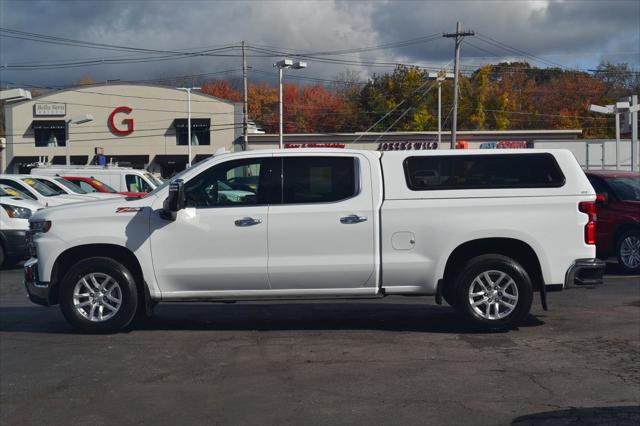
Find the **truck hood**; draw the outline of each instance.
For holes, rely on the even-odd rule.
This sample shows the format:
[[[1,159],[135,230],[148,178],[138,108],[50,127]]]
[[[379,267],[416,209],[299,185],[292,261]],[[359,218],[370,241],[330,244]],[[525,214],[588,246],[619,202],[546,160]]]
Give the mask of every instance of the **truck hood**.
[[[44,201],[47,207],[51,207],[58,206],[66,204],[87,202],[91,199],[85,197],[66,194],[62,194],[60,195],[52,196],[48,197],[44,197]]]
[[[114,216],[120,213],[134,213],[144,207],[150,206],[154,198],[128,200],[121,197],[110,197],[102,200],[98,200],[87,202],[86,198],[82,203],[63,204],[41,210],[32,216],[31,220],[55,220],[59,219],[70,220],[82,220],[91,217],[105,217]]]
[[[0,199],[0,203],[12,206],[28,208],[34,212],[43,208],[43,206],[35,201],[27,200],[18,197],[6,196],[2,196]]]

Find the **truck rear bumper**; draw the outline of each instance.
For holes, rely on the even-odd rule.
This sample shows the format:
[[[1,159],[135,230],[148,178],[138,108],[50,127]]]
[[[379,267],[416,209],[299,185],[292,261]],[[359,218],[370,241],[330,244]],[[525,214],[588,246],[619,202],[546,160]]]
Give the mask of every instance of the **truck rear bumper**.
[[[568,270],[565,279],[564,288],[568,288],[583,285],[597,285],[603,283],[603,278],[606,262],[595,258],[591,258],[587,259],[576,259]]]

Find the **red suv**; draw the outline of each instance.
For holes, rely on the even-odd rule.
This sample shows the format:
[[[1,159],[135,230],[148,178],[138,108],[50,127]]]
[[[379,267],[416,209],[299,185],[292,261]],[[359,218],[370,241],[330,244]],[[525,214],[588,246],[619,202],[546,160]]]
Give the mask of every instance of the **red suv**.
[[[139,198],[144,196],[148,193],[144,192],[118,192],[106,184],[96,179],[92,178],[76,176],[63,176],[64,179],[73,183],[78,186],[82,189],[89,193],[94,192],[111,193],[115,193],[124,195],[128,197],[135,197]]]
[[[626,272],[635,274],[640,273],[640,173],[620,171],[594,171],[590,170],[585,173],[598,195],[597,212],[597,254],[599,258],[605,260],[613,256],[617,257],[619,266]]]

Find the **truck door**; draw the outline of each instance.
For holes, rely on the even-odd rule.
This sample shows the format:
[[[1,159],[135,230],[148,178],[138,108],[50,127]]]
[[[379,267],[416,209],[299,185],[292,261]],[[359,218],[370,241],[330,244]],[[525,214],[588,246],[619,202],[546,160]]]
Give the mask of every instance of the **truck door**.
[[[305,290],[320,289],[341,289],[375,287],[374,258],[374,217],[370,167],[366,157],[357,155],[316,155],[291,153],[279,157],[282,170],[281,204],[271,206],[269,210],[269,281],[273,289]]]
[[[267,246],[268,204],[272,185],[270,181],[272,157],[257,157],[252,159],[233,160],[214,165],[185,182],[186,208],[179,211],[175,221],[170,221],[162,218],[157,207],[151,217],[151,244],[156,280],[163,294],[186,295],[195,292],[223,290],[265,290],[269,289],[267,274]],[[233,178],[246,175],[255,176],[255,185],[232,185]]]

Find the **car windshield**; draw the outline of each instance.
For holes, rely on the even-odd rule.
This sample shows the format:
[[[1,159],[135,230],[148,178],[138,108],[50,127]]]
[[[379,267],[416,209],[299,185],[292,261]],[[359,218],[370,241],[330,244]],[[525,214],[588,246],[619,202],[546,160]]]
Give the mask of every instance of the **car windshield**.
[[[7,185],[0,185],[0,189],[4,192],[4,196],[17,197],[25,199],[30,199],[34,197],[29,197],[28,195],[23,192],[16,189]]]
[[[43,184],[43,183],[31,178],[25,178],[21,180],[33,188],[41,195],[47,197],[60,195],[64,193],[61,189],[53,189],[47,185]]]
[[[640,201],[640,176],[631,176],[627,177],[621,177],[606,179],[618,199],[625,201]]]
[[[150,173],[145,173],[144,176],[156,187],[163,184],[162,183],[162,182],[153,175]]]
[[[11,194],[7,193],[1,186],[0,189],[0,197],[9,196],[11,196]]]
[[[107,192],[112,193],[116,193],[117,191],[108,185],[103,182],[93,178],[92,177],[91,181],[94,185],[102,188],[106,190]]]
[[[74,193],[81,194],[87,194],[87,192],[81,188],[74,184],[62,178],[55,178],[56,183],[68,189]]]
[[[185,173],[191,169],[187,168],[186,169],[175,175],[169,179],[167,179],[158,186],[152,191],[146,194],[143,198],[146,198],[150,196],[154,196],[159,192],[165,188],[173,181],[177,179],[181,179]]]

